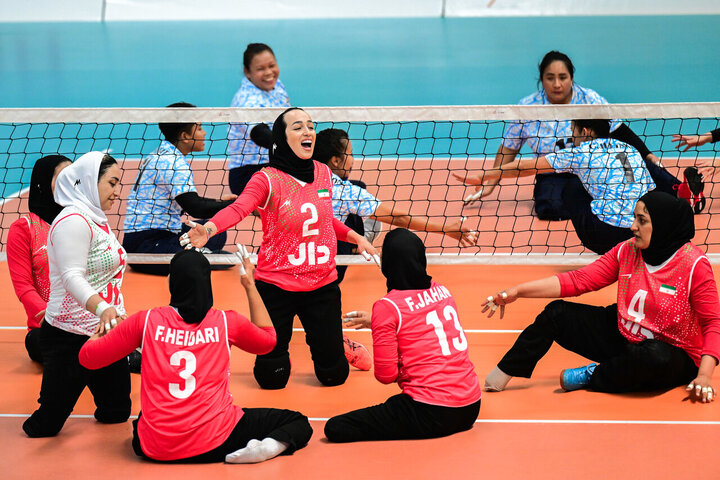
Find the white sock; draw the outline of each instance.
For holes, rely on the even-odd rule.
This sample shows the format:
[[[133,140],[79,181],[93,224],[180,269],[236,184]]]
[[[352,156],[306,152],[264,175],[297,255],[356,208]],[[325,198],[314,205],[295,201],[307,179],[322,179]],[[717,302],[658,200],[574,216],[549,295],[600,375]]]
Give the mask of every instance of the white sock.
[[[512,377],[508,375],[503,372],[496,366],[487,376],[485,380],[484,389],[486,391],[495,392],[499,392],[504,390],[507,384]]]
[[[288,448],[288,443],[278,441],[272,438],[266,438],[261,441],[256,439],[251,439],[245,447],[236,451],[226,455],[225,460],[226,463],[240,464],[249,463],[258,463],[276,457]]]

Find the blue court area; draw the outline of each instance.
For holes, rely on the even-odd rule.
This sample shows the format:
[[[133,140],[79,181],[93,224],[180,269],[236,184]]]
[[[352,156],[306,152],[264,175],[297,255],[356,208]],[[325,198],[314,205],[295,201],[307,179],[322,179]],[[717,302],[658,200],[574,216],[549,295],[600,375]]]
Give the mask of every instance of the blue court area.
[[[248,42],[265,42],[274,48],[292,104],[300,106],[339,106],[512,104],[537,89],[537,64],[547,50],[557,49],[569,54],[576,66],[575,82],[594,89],[613,103],[718,101],[720,70],[720,16],[669,16],[665,17],[601,17],[402,19],[192,22],[39,23],[0,24],[0,73],[3,88],[0,107],[158,107],[182,100],[204,107],[227,107],[242,78],[242,52]],[[0,125],[0,165],[4,166],[1,197],[8,197],[28,183],[32,163],[41,155],[60,152],[72,157],[92,149],[108,149],[120,156],[141,156],[155,148],[160,135],[156,125]],[[503,123],[353,125],[349,130],[361,155],[438,156],[494,154],[502,136]],[[648,147],[659,149],[663,131],[717,129],[716,120],[674,125],[659,121],[634,125],[638,132],[649,136]],[[210,156],[224,156],[227,125],[209,125]],[[483,135],[477,142],[466,137],[475,130]]]

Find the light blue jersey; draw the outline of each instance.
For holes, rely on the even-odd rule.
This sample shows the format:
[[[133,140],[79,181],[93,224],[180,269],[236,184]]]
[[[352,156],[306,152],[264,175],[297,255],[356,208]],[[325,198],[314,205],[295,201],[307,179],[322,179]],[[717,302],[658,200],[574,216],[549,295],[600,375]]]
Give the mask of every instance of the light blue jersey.
[[[557,121],[522,121],[510,124],[507,128],[504,137],[503,146],[518,151],[525,143],[538,157],[559,150],[569,144],[572,137],[571,120]],[[573,84],[571,104],[608,104],[607,100],[593,90]],[[537,92],[522,99],[518,105],[551,105],[543,88]],[[617,129],[622,123],[615,119],[611,124],[610,131]],[[557,144],[562,139],[563,147],[558,147]]]
[[[124,232],[134,232],[152,229],[168,230],[176,233],[180,232],[182,223],[181,218],[182,209],[175,199],[178,195],[189,192],[196,192],[192,171],[186,157],[173,145],[167,141],[162,141],[160,147],[141,162],[138,175],[133,185],[127,201],[127,209],[124,224]]]
[[[613,139],[596,139],[577,146],[546,155],[547,162],[558,172],[570,172],[578,176],[586,189],[593,199],[591,203],[591,211],[604,223],[623,228],[629,228],[633,221],[633,213],[637,200],[647,192],[656,187],[642,157],[636,149],[626,143]]]
[[[250,138],[250,130],[257,124],[237,123],[231,123],[228,134],[228,169],[242,166],[269,163],[267,150],[256,145]],[[248,79],[244,78],[239,89],[232,100],[231,107],[240,107],[245,108],[260,107],[264,108],[275,107],[290,107],[288,95],[282,82],[278,79],[274,89],[268,92],[257,87]],[[268,125],[272,128],[272,124]]]
[[[349,214],[355,214],[364,218],[374,214],[381,202],[365,189],[353,184],[347,180],[343,180],[337,175],[333,173],[332,178],[333,187],[332,190],[332,199],[333,213],[335,217],[342,222],[345,222]]]

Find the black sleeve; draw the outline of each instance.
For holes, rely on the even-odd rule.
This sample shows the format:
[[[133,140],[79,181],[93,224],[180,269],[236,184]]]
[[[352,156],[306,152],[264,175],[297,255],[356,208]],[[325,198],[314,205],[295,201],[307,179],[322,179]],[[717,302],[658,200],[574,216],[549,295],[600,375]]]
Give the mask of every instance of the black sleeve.
[[[200,219],[206,219],[211,217],[219,211],[234,202],[232,200],[224,201],[217,200],[201,197],[195,192],[186,192],[175,197],[175,200],[186,213],[192,217]]]
[[[615,130],[610,133],[610,137],[619,140],[632,146],[640,153],[643,159],[646,159],[651,152],[640,138],[625,124],[621,122],[621,125]]]
[[[720,129],[717,129],[710,132],[712,137],[712,142],[714,143],[719,141],[720,139]]]
[[[251,140],[259,146],[263,148],[270,149],[272,142],[272,133],[270,129],[267,124],[261,123],[251,129],[250,134]]]

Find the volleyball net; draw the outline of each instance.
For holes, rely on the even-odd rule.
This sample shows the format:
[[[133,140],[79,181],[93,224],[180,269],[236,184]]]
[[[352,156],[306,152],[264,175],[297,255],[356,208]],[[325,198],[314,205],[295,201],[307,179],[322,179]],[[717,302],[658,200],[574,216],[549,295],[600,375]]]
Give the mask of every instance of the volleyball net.
[[[363,181],[372,195],[414,216],[421,216],[449,226],[465,217],[464,225],[479,232],[477,246],[461,248],[457,240],[437,233],[418,232],[436,263],[585,263],[594,257],[580,243],[569,221],[543,221],[533,215],[533,176],[502,180],[492,193],[479,202],[468,205],[462,200],[475,190],[460,183],[452,174],[476,174],[491,167],[509,125],[520,122],[551,121],[593,118],[624,120],[670,172],[681,180],[686,166],[706,166],[718,161],[718,145],[710,143],[681,153],[671,139],[674,134],[699,135],[720,127],[720,103],[527,106],[451,106],[306,108],[320,131],[330,127],[346,130],[353,145],[355,163],[350,178]],[[227,139],[230,123],[271,123],[283,109],[180,108],[164,109],[0,109],[0,194],[2,201],[0,228],[0,247],[5,250],[9,225],[28,209],[26,199],[33,163],[44,155],[61,154],[73,160],[90,150],[106,151],[119,161],[123,170],[121,202],[117,202],[108,216],[112,227],[122,240],[126,200],[135,181],[142,158],[153,152],[163,140],[157,123],[172,122],[201,122],[207,133],[204,152],[189,154],[198,194],[215,199],[228,192]],[[713,209],[714,178],[705,176],[706,209],[696,217],[696,243],[710,254],[720,253],[720,217]],[[251,215],[228,232],[228,246],[240,243],[257,248],[263,239],[260,219]],[[518,157],[533,156],[525,146]],[[343,259],[342,263],[356,263],[354,259]]]

